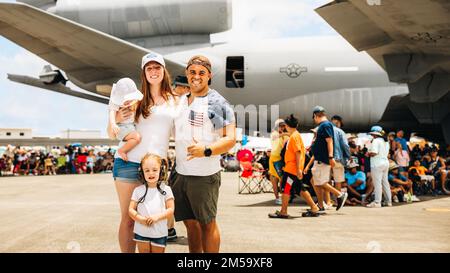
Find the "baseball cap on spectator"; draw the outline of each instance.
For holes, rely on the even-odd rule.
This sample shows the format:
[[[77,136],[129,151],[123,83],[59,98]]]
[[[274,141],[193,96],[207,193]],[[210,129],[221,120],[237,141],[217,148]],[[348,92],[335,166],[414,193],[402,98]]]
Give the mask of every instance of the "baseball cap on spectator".
[[[370,131],[369,134],[373,135],[382,136],[384,135],[384,132],[381,126],[373,126]]]
[[[121,78],[117,83],[113,84],[113,86],[111,92],[111,99],[112,103],[113,103],[120,106],[126,101],[131,100],[142,100],[143,96],[141,92],[137,87],[135,83],[132,79],[128,78]]]
[[[173,84],[176,86],[184,86],[189,87],[188,80],[187,82],[187,77],[185,76],[177,76],[174,81]]]
[[[351,160],[346,167],[349,169],[355,168],[359,167],[359,164],[353,160]]]
[[[325,108],[324,108],[321,106],[315,106],[313,109],[313,113],[316,114],[314,113],[325,112]]]
[[[162,55],[154,52],[151,52],[143,56],[141,64],[141,69],[144,69],[145,65],[150,62],[153,61],[157,62],[158,63],[164,67],[165,67],[165,63],[164,59]]]
[[[285,121],[282,119],[277,119],[275,122],[275,129],[278,129],[280,125],[285,124]]]
[[[314,115],[319,113],[323,113],[325,112],[325,108],[324,108],[321,106],[315,106],[313,109],[313,117],[314,119]]]

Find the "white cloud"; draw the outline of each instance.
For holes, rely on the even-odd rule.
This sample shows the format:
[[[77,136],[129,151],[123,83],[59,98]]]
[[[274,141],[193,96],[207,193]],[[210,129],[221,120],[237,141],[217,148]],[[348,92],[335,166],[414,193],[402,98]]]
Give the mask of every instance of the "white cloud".
[[[0,63],[5,64],[9,64],[0,66],[0,74],[5,75],[6,77],[6,73],[13,74],[32,74],[37,75],[45,64],[48,64],[44,60],[26,50],[20,49],[17,53],[11,56],[9,55],[0,55]]]
[[[281,1],[263,0],[235,0],[233,3],[233,28],[229,31],[222,33],[213,35],[213,39],[218,41],[231,40],[249,40],[269,38],[275,38],[310,35],[326,35],[335,34],[335,31],[313,10],[324,4],[330,2],[330,0],[285,0]]]

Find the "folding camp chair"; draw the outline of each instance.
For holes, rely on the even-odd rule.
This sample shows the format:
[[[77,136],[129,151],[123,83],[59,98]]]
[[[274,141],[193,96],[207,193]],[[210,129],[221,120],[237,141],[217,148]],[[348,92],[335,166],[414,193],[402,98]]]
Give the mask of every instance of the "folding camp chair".
[[[238,192],[239,194],[246,193],[253,194],[258,193],[262,192],[261,191],[260,183],[261,177],[260,173],[254,170],[251,162],[247,161],[241,161],[240,163],[240,167],[241,167],[238,173],[239,177],[238,188]]]
[[[273,186],[269,178],[268,171],[269,170],[261,170],[261,174],[262,178],[260,181],[260,188],[263,193],[273,193]]]

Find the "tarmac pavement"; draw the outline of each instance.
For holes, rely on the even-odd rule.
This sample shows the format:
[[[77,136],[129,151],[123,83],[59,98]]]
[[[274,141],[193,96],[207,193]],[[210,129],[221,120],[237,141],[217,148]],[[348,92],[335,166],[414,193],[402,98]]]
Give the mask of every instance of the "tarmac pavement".
[[[219,202],[218,221],[221,232],[221,252],[416,252],[450,252],[450,197],[440,197],[412,204],[395,205],[389,208],[371,209],[360,207],[345,207],[339,211],[328,211],[326,215],[315,218],[301,218],[301,212],[306,210],[305,204],[296,199],[288,211],[294,219],[269,219],[267,214],[280,208],[274,204],[273,193],[247,194],[237,194],[238,184],[238,173],[223,173]],[[119,252],[117,237],[117,230],[120,217],[117,198],[111,174],[71,175],[28,177],[0,177],[0,252]],[[186,233],[183,223],[175,223],[179,238],[177,242],[168,244],[166,252],[188,252]]]

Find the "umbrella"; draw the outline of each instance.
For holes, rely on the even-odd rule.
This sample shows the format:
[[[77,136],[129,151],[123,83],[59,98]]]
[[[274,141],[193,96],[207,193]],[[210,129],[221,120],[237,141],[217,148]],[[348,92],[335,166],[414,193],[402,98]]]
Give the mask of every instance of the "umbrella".
[[[252,161],[253,159],[253,155],[251,151],[247,149],[243,149],[237,153],[237,159],[240,161]]]

